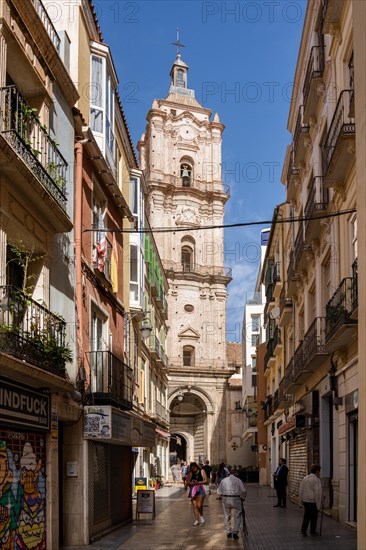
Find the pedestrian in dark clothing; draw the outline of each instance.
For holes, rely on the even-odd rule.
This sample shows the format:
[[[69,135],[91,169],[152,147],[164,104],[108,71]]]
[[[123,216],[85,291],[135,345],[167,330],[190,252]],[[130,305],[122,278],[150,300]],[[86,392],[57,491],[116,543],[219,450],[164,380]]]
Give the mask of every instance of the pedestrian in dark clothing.
[[[300,505],[302,504],[304,508],[304,514],[301,529],[302,536],[306,536],[307,529],[310,521],[310,533],[313,537],[317,535],[316,530],[318,511],[321,507],[322,497],[322,489],[321,480],[319,479],[321,466],[314,464],[310,468],[310,474],[303,478],[300,486],[299,495]]]
[[[279,464],[274,474],[273,473],[274,479],[274,483],[277,495],[277,504],[273,507],[279,507],[286,508],[286,491],[288,480],[288,468],[286,465],[286,458],[279,458]]]
[[[211,472],[212,472],[212,468],[209,464],[209,460],[207,460],[206,459],[205,464],[202,469],[206,472],[208,483],[210,482]]]

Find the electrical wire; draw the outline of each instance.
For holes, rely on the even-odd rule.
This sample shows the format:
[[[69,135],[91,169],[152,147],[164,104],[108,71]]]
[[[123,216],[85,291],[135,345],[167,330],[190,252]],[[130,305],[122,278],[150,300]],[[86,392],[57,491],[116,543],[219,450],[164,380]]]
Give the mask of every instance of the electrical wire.
[[[239,227],[245,227],[261,225],[272,225],[273,220],[262,220],[258,221],[241,222],[230,224],[212,225],[196,227],[190,227],[188,226],[171,228],[173,227],[161,228],[143,228],[139,229],[133,228],[128,229],[104,228],[88,228],[83,230],[83,232],[106,232],[117,233],[140,234],[148,233],[152,234],[165,233],[175,233],[180,232],[209,230],[218,229],[223,229]],[[324,220],[358,212],[356,208],[344,210],[321,215],[322,216],[308,216],[284,218],[276,220],[275,225],[298,222],[317,220]]]

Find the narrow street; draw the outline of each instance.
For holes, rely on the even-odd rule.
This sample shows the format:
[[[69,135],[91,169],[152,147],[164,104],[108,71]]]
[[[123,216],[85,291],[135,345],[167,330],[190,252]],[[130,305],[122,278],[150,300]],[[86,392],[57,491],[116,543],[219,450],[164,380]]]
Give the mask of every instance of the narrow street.
[[[212,493],[204,508],[205,525],[194,527],[191,505],[180,482],[175,485],[166,486],[156,492],[156,518],[151,521],[151,515],[146,515],[138,524],[135,522],[117,530],[91,545],[86,547],[64,547],[64,550],[162,550],[168,549],[179,550],[192,550],[196,549],[219,550],[226,548],[234,549],[257,550],[309,550],[317,549],[348,550],[356,550],[356,529],[338,523],[324,515],[321,536],[315,537],[302,537],[300,533],[302,510],[290,502],[286,509],[272,508],[276,501],[274,491],[268,487],[260,487],[256,484],[247,484],[247,498],[245,504],[247,529],[249,534],[243,544],[242,537],[237,541],[226,538],[221,501],[216,498],[216,494]]]

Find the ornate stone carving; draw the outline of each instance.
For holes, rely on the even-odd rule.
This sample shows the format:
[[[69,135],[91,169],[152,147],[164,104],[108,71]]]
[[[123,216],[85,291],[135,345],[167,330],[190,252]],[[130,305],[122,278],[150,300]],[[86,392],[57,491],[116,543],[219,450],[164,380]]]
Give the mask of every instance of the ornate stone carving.
[[[175,222],[177,226],[182,226],[186,225],[191,226],[198,227],[201,225],[200,220],[197,209],[195,209],[191,207],[182,207],[181,211],[180,212],[177,216],[177,218]]]

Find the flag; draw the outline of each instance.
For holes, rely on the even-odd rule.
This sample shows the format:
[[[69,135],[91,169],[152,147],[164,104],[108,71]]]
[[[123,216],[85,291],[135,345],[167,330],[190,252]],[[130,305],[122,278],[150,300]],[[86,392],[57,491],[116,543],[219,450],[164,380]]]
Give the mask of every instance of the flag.
[[[111,277],[112,291],[115,293],[119,292],[118,291],[118,257],[117,244],[114,232],[113,234],[113,242],[112,246],[111,263]]]

